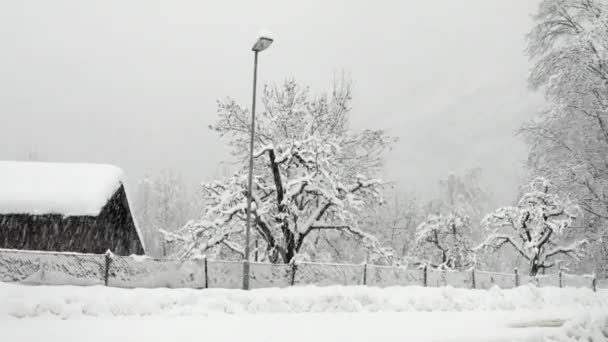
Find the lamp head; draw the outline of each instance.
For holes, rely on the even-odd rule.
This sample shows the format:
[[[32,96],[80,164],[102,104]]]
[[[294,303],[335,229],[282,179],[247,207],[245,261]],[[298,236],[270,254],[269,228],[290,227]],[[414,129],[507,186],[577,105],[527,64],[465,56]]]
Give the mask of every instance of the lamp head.
[[[273,40],[273,39],[268,37],[262,36],[260,36],[252,48],[252,51],[258,52],[262,51],[266,49],[272,44]]]

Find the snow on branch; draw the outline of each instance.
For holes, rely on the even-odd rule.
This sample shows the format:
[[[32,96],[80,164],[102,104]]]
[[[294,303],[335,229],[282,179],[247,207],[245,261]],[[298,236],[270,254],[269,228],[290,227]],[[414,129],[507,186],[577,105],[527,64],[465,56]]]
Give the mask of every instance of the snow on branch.
[[[442,268],[463,270],[474,266],[476,261],[475,251],[472,246],[473,244],[469,236],[471,231],[470,220],[468,216],[460,211],[453,211],[446,215],[440,214],[429,215],[416,229],[413,251],[411,257],[417,260],[423,260],[422,263],[436,266]]]
[[[579,258],[584,256],[583,249],[588,245],[588,241],[586,239],[578,240],[568,245],[555,247],[550,250],[546,254],[548,258],[561,254],[574,258]]]
[[[484,242],[475,249],[487,248],[498,249],[502,248],[505,244],[509,244],[511,246],[523,257],[527,260],[531,260],[530,259],[525,250],[521,248],[519,244],[509,235],[496,233],[489,236],[487,238]]]

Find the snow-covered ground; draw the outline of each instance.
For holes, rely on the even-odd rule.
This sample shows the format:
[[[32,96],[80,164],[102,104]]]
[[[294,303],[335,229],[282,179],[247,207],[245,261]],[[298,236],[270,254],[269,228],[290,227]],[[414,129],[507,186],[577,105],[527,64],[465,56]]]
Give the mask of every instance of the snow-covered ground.
[[[63,319],[85,317],[146,316],[154,315],[179,316],[222,314],[326,313],[430,311],[497,311],[587,309],[608,309],[608,290],[593,291],[585,288],[576,289],[547,287],[539,288],[531,285],[510,289],[473,290],[452,288],[401,287],[380,288],[359,286],[300,287],[259,289],[250,291],[219,289],[196,290],[192,289],[124,289],[100,286],[81,287],[75,286],[29,286],[0,283],[0,318],[23,317],[54,317]]]
[[[448,288],[399,287],[385,289],[362,287],[300,287],[281,289],[264,289],[248,291],[211,289],[207,290],[135,289],[121,289],[98,286],[88,287],[58,286],[28,286],[0,283],[0,330],[5,341],[106,341],[117,340],[140,341],[176,341],[198,339],[213,341],[343,341],[447,341],[608,341],[608,290],[601,290],[595,293],[587,289],[539,288],[528,286],[507,290],[472,290]]]
[[[45,341],[76,342],[141,341],[152,342],[183,341],[270,342],[279,341],[302,342],[346,341],[353,342],[402,342],[406,341],[423,342],[457,342],[574,341],[599,342],[607,340],[602,335],[601,327],[607,323],[606,316],[587,314],[560,327],[549,326],[562,323],[554,318],[559,315],[543,312],[529,312],[515,315],[503,312],[420,312],[392,313],[342,313],[338,314],[318,313],[301,314],[215,315],[204,317],[163,317],[159,316],[118,318],[106,318],[62,321],[43,319],[11,321],[0,321],[2,341]],[[527,321],[546,327],[510,327],[513,322]],[[591,335],[595,339],[585,339]],[[543,319],[536,320],[530,317]]]

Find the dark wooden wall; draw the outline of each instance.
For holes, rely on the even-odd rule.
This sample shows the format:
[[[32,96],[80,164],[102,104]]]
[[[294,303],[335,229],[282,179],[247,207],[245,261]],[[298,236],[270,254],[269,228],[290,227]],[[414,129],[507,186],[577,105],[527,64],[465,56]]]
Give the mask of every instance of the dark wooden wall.
[[[35,215],[23,214],[16,214],[0,215],[0,248],[54,251],[62,251],[103,254],[108,249],[118,255],[145,254],[131,214],[124,188],[122,185],[104,207],[98,216],[72,216],[66,217],[56,214]]]

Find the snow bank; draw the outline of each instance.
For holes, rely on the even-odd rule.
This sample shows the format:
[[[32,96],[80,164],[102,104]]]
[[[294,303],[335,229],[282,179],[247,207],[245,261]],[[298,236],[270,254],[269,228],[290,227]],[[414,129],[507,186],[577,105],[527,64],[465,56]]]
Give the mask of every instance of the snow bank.
[[[100,316],[104,317],[160,315],[177,316],[204,315],[222,313],[308,313],[434,311],[543,310],[559,309],[586,310],[608,308],[608,289],[595,292],[585,289],[537,288],[531,285],[505,290],[494,288],[488,291],[450,288],[399,287],[379,288],[357,286],[303,287],[261,289],[248,291],[217,289],[198,290],[186,289],[123,289],[99,286],[85,287],[63,286],[29,286],[0,283],[0,319],[44,316],[62,318],[89,316]]]
[[[604,341],[608,340],[608,314],[587,313],[584,315],[567,321],[558,331],[549,334],[545,340],[555,342],[570,342],[583,341],[587,342]]]
[[[121,169],[112,165],[90,164],[55,163],[0,161],[0,214],[61,214],[65,216],[96,216],[109,199],[120,186],[124,177]]]
[[[588,313],[572,312],[566,309],[559,311],[524,311],[496,312],[480,311],[458,312],[397,312],[375,313],[319,313],[297,314],[219,315],[180,317],[155,316],[143,317],[139,316],[65,320],[60,322],[52,319],[39,319],[0,321],[3,341],[33,342],[48,341],[75,342],[143,341],[148,342],[190,341],[196,338],[216,342],[231,342],[235,341],[262,342],[287,340],[291,342],[334,342],[338,341],[359,342],[379,341],[384,342],[515,342],[568,341],[602,342],[606,339],[596,333],[602,318],[607,316],[605,312]],[[540,326],[525,328],[510,328],[513,322],[540,322]],[[546,322],[566,322],[568,329],[542,326]],[[588,332],[585,327],[592,328]]]
[[[566,309],[559,312],[535,311],[490,312],[486,311],[454,312],[402,312],[338,314],[330,313],[247,315],[220,315],[180,317],[153,316],[145,317],[116,317],[59,321],[51,319],[14,320],[1,322],[3,341],[33,342],[48,341],[74,342],[143,341],[148,342],[190,341],[196,338],[216,342],[231,342],[235,341],[262,342],[287,340],[291,342],[334,342],[338,341],[359,342],[379,341],[384,342],[515,342],[568,341],[602,342],[606,339],[596,332],[606,313],[600,312],[585,315],[580,312],[570,312]],[[524,321],[541,323],[541,327],[511,328],[510,324]],[[568,328],[542,327],[543,323],[553,321],[567,322]]]

